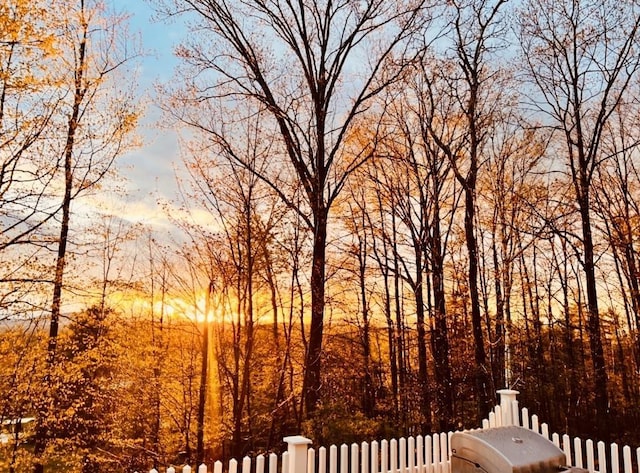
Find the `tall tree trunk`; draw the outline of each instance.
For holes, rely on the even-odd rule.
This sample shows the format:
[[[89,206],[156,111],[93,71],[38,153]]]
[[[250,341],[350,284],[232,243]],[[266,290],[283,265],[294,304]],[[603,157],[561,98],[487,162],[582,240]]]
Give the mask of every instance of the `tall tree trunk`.
[[[365,238],[364,242],[360,241],[358,253],[358,269],[360,297],[360,301],[362,308],[362,316],[363,320],[362,335],[364,366],[363,412],[367,417],[372,418],[375,410],[375,401],[371,371],[370,319],[367,294],[366,277],[366,269],[367,247]]]
[[[389,285],[388,272],[384,276],[384,286],[385,296],[384,304],[385,316],[387,324],[387,330],[389,349],[389,354],[390,372],[392,388],[392,403],[394,416],[394,420],[397,422],[399,418],[399,384],[398,379],[397,350],[398,350],[396,337],[395,336],[395,327],[391,311],[391,295]]]
[[[160,447],[161,405],[162,377],[162,366],[165,349],[163,332],[164,328],[164,319],[165,301],[167,289],[166,280],[166,269],[164,263],[162,268],[161,299],[158,332],[156,336],[154,307],[155,305],[155,285],[153,271],[153,261],[149,260],[152,266],[151,275],[151,320],[153,364],[153,388],[151,394],[152,398],[153,418],[151,424],[151,446],[153,454],[153,460],[154,468],[158,467]],[[151,239],[149,239],[149,244],[151,243]]]
[[[506,370],[505,347],[505,320],[504,299],[503,295],[501,273],[499,263],[497,246],[495,242],[495,233],[494,231],[492,247],[494,268],[494,279],[496,298],[495,335],[495,354],[493,366],[493,373],[494,385],[498,387],[507,387],[507,381],[505,375]]]
[[[200,379],[199,394],[197,416],[197,434],[196,461],[199,466],[204,460],[204,439],[205,411],[207,395],[208,373],[209,361],[208,357],[209,351],[209,327],[210,321],[209,317],[211,309],[211,301],[214,289],[214,282],[210,281],[208,287],[205,304],[203,325],[201,343],[201,362]]]
[[[562,265],[557,262],[559,279],[562,290],[562,303],[564,315],[564,353],[566,357],[566,364],[568,371],[568,388],[567,407],[565,410],[567,431],[570,431],[577,407],[578,389],[577,375],[576,373],[577,363],[574,345],[573,328],[569,298],[569,287],[568,283],[569,273],[566,252],[563,253],[565,257]],[[554,260],[558,259],[555,253],[555,246],[552,245]],[[566,241],[562,241],[566,246]]]
[[[466,242],[469,259],[468,279],[471,308],[471,317],[474,345],[475,371],[475,384],[478,410],[477,415],[481,420],[489,411],[492,388],[490,381],[490,373],[487,365],[481,314],[478,281],[478,258],[474,224],[475,218],[475,185],[465,187],[465,216],[464,221]]]
[[[51,396],[51,377],[56,366],[55,358],[57,346],[60,315],[61,311],[63,283],[66,261],[73,183],[73,157],[76,134],[78,128],[81,105],[86,91],[84,80],[84,75],[86,71],[86,51],[88,32],[88,25],[84,17],[81,17],[82,37],[78,45],[76,62],[73,105],[67,124],[67,133],[64,151],[64,173],[65,177],[64,194],[61,207],[62,213],[54,278],[54,282],[46,360],[46,376],[43,393],[43,401],[39,409],[34,442],[34,452],[36,459],[34,465],[34,473],[43,473],[44,467],[42,456],[45,450],[49,434],[47,425],[51,407],[49,400]],[[84,0],[80,0],[81,12],[84,15]]]
[[[399,423],[405,431],[407,427],[407,416],[408,412],[406,387],[407,383],[407,372],[405,356],[404,319],[401,302],[400,265],[398,253],[397,234],[396,217],[394,211],[391,214],[391,229],[392,233],[391,240],[392,247],[390,250],[393,257],[393,302],[395,318],[395,343],[397,360],[398,378],[399,408]]]
[[[311,281],[311,317],[308,348],[305,363],[305,371],[303,383],[303,389],[305,405],[307,416],[312,416],[315,412],[320,397],[321,379],[321,361],[324,323],[325,291],[326,241],[327,235],[328,211],[321,203],[314,213],[314,230]]]
[[[418,357],[418,382],[420,393],[421,431],[428,432],[432,431],[431,408],[431,397],[428,378],[427,345],[425,323],[425,310],[422,271],[422,258],[419,253],[416,257],[416,264],[417,272],[414,290],[415,294],[417,329]]]
[[[434,368],[437,385],[437,403],[439,407],[439,428],[441,432],[449,431],[453,426],[453,389],[450,362],[450,352],[446,306],[446,298],[444,286],[444,261],[440,229],[440,214],[439,206],[436,202],[434,210],[431,244],[432,283],[434,306],[435,329],[431,338],[434,361]]]
[[[579,198],[579,202],[582,225],[584,256],[584,269],[586,281],[588,318],[587,329],[589,336],[589,343],[591,354],[591,359],[594,371],[594,386],[596,413],[605,439],[608,434],[608,425],[606,421],[609,408],[606,367],[601,335],[594,257],[594,248],[591,228],[589,195],[588,182],[582,182],[582,192]]]

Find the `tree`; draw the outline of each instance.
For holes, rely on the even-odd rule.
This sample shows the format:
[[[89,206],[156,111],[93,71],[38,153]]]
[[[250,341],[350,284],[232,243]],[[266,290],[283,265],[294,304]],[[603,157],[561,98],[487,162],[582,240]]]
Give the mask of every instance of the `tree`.
[[[602,149],[603,140],[607,133],[607,126],[617,108],[627,100],[631,85],[640,67],[640,57],[637,53],[640,10],[635,2],[625,1],[582,2],[568,1],[559,2],[525,3],[520,16],[520,38],[528,77],[532,86],[528,99],[531,106],[542,114],[564,148],[563,153],[580,219],[581,243],[584,255],[582,261],[586,289],[591,360],[593,366],[596,414],[605,433],[609,399],[607,387],[607,375],[600,323],[592,216],[593,196],[593,179],[599,167],[607,158]]]
[[[42,284],[50,281],[42,267],[34,263],[42,252],[43,227],[55,215],[48,200],[53,182],[57,175],[57,160],[48,158],[46,146],[54,115],[59,109],[63,97],[49,66],[58,59],[58,41],[55,34],[59,18],[47,2],[37,1],[11,0],[0,5],[0,217],[3,223],[0,232],[0,251],[3,256],[0,266],[0,308],[14,314],[31,309],[34,303],[33,294],[41,290]]]
[[[367,215],[368,224],[372,231],[372,255],[383,281],[383,312],[386,319],[389,349],[389,365],[392,388],[394,419],[403,432],[409,432],[408,419],[410,415],[407,403],[408,383],[408,364],[406,323],[402,308],[401,279],[399,241],[401,232],[397,216],[393,210],[396,206],[397,192],[393,192],[395,184],[395,167],[384,165],[389,162],[385,159],[373,159],[363,169],[370,184],[374,198],[373,211]]]
[[[67,462],[71,458],[76,459],[82,473],[95,473],[103,471],[102,467],[114,459],[105,454],[111,450],[110,434],[112,429],[111,421],[114,413],[116,383],[114,383],[117,357],[109,327],[114,325],[112,310],[93,307],[77,315],[68,328],[68,335],[62,338],[57,368],[64,372],[56,373],[52,388],[53,408],[49,415],[55,415],[55,421],[49,423],[52,436],[64,445],[63,451]]]
[[[400,76],[406,59],[413,55],[413,34],[424,29],[427,19],[424,0],[388,2],[383,0],[368,0],[360,2],[270,1],[255,0],[239,3],[226,0],[177,0],[178,10],[194,12],[200,21],[199,30],[211,36],[200,43],[191,43],[182,50],[182,56],[193,68],[192,80],[188,87],[196,100],[221,101],[249,100],[269,113],[273,121],[274,133],[278,137],[287,168],[279,174],[279,179],[295,179],[304,189],[305,202],[302,207],[282,191],[281,182],[267,176],[261,176],[303,219],[313,238],[313,259],[311,267],[311,319],[303,391],[307,415],[313,415],[320,397],[322,344],[324,325],[326,246],[330,210],[350,174],[369,157],[366,149],[354,155],[344,153],[345,138],[359,115],[372,99]],[[196,116],[183,120],[197,127],[202,126]],[[218,128],[206,130],[213,134],[221,134]],[[367,64],[360,62],[366,53]],[[219,116],[221,128],[225,117]]]
[[[470,300],[475,362],[475,384],[479,420],[486,414],[491,404],[492,382],[486,352],[480,298],[479,275],[480,258],[476,225],[477,190],[478,178],[481,166],[488,158],[487,144],[497,119],[499,107],[504,104],[502,98],[508,89],[503,82],[504,75],[498,64],[490,64],[494,52],[504,48],[504,34],[506,27],[501,15],[505,0],[465,0],[451,2],[452,32],[445,59],[441,64],[440,72],[434,71],[425,78],[429,86],[430,99],[434,104],[438,95],[442,93],[450,100],[449,110],[452,114],[427,124],[431,137],[451,163],[451,169],[462,188],[464,199],[464,230],[468,262],[467,282]]]
[[[129,144],[128,136],[133,129],[137,116],[130,90],[121,87],[107,88],[108,81],[132,58],[122,20],[116,17],[108,18],[98,4],[83,0],[79,0],[77,4],[66,4],[60,13],[65,20],[60,28],[62,53],[55,69],[50,72],[59,74],[60,87],[67,99],[60,106],[56,132],[60,147],[53,146],[49,151],[58,154],[63,176],[59,233],[52,242],[56,252],[47,355],[47,362],[50,372],[54,368],[62,301],[65,269],[67,261],[72,202],[79,196],[95,188],[109,173],[115,160]],[[39,420],[34,450],[37,458],[44,454],[47,438],[47,392],[45,388],[43,395],[44,399],[38,413]],[[43,472],[42,458],[38,458],[34,468],[35,472]]]
[[[44,346],[37,334],[39,330],[35,322],[11,325],[0,324],[0,381],[2,388],[2,393],[0,397],[0,422],[33,417],[34,408],[33,401],[42,385],[39,381],[42,377]],[[25,470],[29,464],[28,457],[21,445],[24,439],[18,438],[17,432],[2,448],[0,456],[0,468],[11,473]]]
[[[416,74],[408,80],[407,111],[403,113],[402,108],[396,112],[399,121],[406,115],[406,124],[401,126],[406,137],[416,136],[409,141],[415,149],[409,155],[412,171],[418,184],[423,181],[420,197],[421,206],[425,208],[425,233],[424,237],[425,253],[428,258],[427,270],[430,277],[430,304],[432,313],[431,342],[437,391],[437,407],[440,429],[444,431],[449,430],[454,424],[453,399],[454,393],[452,379],[447,304],[445,288],[445,272],[447,245],[453,226],[453,220],[459,204],[455,182],[451,177],[451,162],[431,134],[435,132],[443,133],[439,136],[440,143],[446,142],[447,127],[442,127],[438,132],[429,123],[441,121],[444,117],[453,118],[447,109],[450,105],[447,100],[438,100],[433,94],[434,79],[426,68],[426,61],[422,60],[417,67]]]
[[[432,206],[431,182],[430,169],[424,162],[430,160],[425,155],[425,143],[421,141],[419,121],[413,113],[409,91],[404,96],[393,102],[389,107],[387,120],[392,131],[386,132],[377,151],[377,158],[392,171],[385,172],[390,184],[386,190],[392,196],[393,206],[386,210],[394,215],[398,223],[400,235],[406,235],[406,240],[399,243],[407,249],[395,252],[395,257],[400,261],[399,275],[410,288],[413,296],[416,319],[417,351],[418,370],[417,379],[417,388],[419,395],[420,417],[420,431],[432,431],[432,399],[429,381],[427,347],[427,327],[426,314],[430,299],[426,277],[429,265],[428,256],[428,244]]]
[[[479,217],[480,223],[489,229],[495,298],[495,335],[491,343],[494,386],[509,387],[514,380],[510,377],[509,333],[512,322],[512,304],[514,286],[517,282],[515,271],[515,263],[530,246],[534,245],[546,229],[543,221],[531,209],[542,209],[546,198],[542,181],[537,175],[543,175],[541,163],[547,149],[548,137],[534,126],[526,126],[517,111],[506,109],[506,119],[502,119],[489,139],[492,159],[486,162],[486,172],[480,183],[487,210],[485,215]]]
[[[603,144],[606,156],[612,156],[597,169],[597,178],[594,183],[595,199],[595,210],[601,219],[606,237],[610,245],[620,283],[619,294],[623,301],[626,323],[630,334],[634,339],[632,352],[636,371],[640,368],[640,260],[637,237],[640,220],[639,184],[640,171],[637,160],[637,146],[640,142],[637,132],[637,114],[634,103],[628,103],[618,109],[607,127],[607,138]]]

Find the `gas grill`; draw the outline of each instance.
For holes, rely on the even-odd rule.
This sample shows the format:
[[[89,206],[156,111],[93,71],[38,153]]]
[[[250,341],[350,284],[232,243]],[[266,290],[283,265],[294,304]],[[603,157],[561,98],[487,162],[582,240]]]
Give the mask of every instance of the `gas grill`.
[[[457,432],[451,436],[451,473],[556,473],[560,472],[573,473],[588,473],[588,470],[566,466],[566,458],[563,451],[541,435],[525,428],[514,426],[507,426],[473,431]]]

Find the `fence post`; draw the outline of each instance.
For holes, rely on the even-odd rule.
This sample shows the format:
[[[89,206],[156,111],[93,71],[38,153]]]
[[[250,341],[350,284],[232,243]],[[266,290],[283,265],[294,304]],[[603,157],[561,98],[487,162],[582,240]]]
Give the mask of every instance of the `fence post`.
[[[307,473],[307,446],[313,442],[311,440],[302,436],[287,436],[282,440],[288,444],[288,448],[289,466],[288,473]]]
[[[519,393],[519,391],[510,389],[502,389],[497,391],[500,397],[500,405],[502,416],[502,425],[514,425],[519,424],[513,418],[513,405],[516,400],[516,397]]]

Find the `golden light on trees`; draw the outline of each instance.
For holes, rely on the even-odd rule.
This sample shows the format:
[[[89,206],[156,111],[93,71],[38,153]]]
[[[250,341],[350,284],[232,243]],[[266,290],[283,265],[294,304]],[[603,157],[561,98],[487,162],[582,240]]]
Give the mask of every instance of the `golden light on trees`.
[[[118,156],[140,144],[135,125],[143,116],[137,102],[136,71],[127,65],[140,52],[126,27],[127,15],[111,14],[111,1],[9,0],[0,5],[0,421],[36,417],[34,446],[14,441],[0,445],[0,471],[45,471],[52,465],[71,471],[163,471],[170,464],[198,463],[279,450],[283,436],[301,433],[324,445],[476,427],[496,389],[507,386],[521,390],[521,401],[547,420],[581,436],[606,441],[617,435],[636,444],[640,391],[640,125],[638,5],[630,0],[513,2],[501,0],[463,0],[436,4],[422,0],[299,1],[257,0],[153,0],[160,13],[191,16],[195,27],[177,51],[181,65],[170,83],[158,86],[163,125],[183,132],[175,158],[175,199],[129,202],[121,177],[146,171],[144,188],[153,188],[155,164],[174,148],[128,154],[136,169],[119,167]]]

